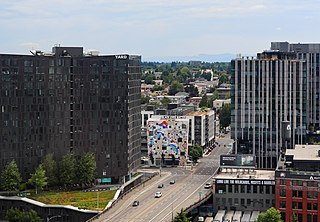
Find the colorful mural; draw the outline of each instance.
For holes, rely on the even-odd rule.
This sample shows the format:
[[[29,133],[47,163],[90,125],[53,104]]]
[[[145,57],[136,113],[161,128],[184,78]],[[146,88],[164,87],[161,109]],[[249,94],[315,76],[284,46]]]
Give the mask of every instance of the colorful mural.
[[[186,162],[186,158],[188,154],[188,143],[189,125],[189,121],[186,119],[171,119],[150,119],[148,122],[147,130],[148,148],[148,152],[152,154],[154,159],[172,159],[172,155],[179,160],[179,164],[184,165]]]

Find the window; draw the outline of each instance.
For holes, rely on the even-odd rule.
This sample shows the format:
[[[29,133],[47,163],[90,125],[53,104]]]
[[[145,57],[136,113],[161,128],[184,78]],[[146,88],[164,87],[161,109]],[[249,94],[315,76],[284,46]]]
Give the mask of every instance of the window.
[[[263,194],[264,192],[264,186],[260,186],[259,188],[260,190],[260,194]]]
[[[237,193],[239,193],[239,185],[235,185],[235,187],[233,188],[235,188],[234,192]]]
[[[231,193],[232,193],[232,186],[234,185],[228,185],[228,192]]]
[[[310,187],[317,187],[318,185],[319,184],[315,181],[307,181],[307,186]]]
[[[257,193],[257,186],[253,185],[253,193]]]
[[[247,193],[251,193],[251,185],[247,185]]]
[[[285,189],[281,189],[280,192],[280,197],[286,197],[286,190]]]
[[[284,179],[280,179],[280,185],[286,185],[286,181]]]
[[[292,208],[295,209],[302,209],[302,202],[292,202]]]
[[[308,191],[307,194],[307,198],[312,199],[317,199],[318,197],[318,193],[315,191]]]
[[[244,205],[245,203],[245,199],[241,198],[241,205]]]
[[[286,202],[284,201],[280,201],[280,208],[286,208]]]
[[[307,203],[307,210],[313,210],[317,211],[318,210],[318,206],[317,203]]]
[[[303,191],[297,190],[293,190],[292,193],[292,197],[298,198],[302,198],[303,193],[301,192]]]
[[[245,193],[245,185],[240,185],[241,187],[241,193]]]

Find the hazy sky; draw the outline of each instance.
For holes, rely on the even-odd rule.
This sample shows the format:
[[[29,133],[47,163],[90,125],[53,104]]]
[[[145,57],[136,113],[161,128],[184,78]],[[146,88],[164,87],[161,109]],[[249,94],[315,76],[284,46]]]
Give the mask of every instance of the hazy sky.
[[[85,50],[98,50],[102,54],[111,54],[126,53],[143,55],[143,58],[171,56],[189,56],[201,54],[239,53],[246,54],[252,54],[269,48],[272,41],[307,42],[320,42],[320,1],[316,0],[0,0],[0,53],[17,53],[28,54],[30,49],[40,49],[49,53],[53,44],[60,44],[64,46],[83,46]]]

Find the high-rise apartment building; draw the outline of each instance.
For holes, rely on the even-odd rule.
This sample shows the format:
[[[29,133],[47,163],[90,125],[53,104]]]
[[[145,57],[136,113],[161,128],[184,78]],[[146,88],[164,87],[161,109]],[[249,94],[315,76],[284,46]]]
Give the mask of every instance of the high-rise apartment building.
[[[123,182],[140,164],[140,139],[141,121],[140,100],[141,56],[121,55],[100,56],[93,52],[84,55],[83,47],[64,47],[56,46],[51,53],[35,52],[31,55],[0,54],[0,61],[0,156],[2,169],[12,158],[16,161],[24,177],[28,177],[46,154],[53,153],[57,160],[67,153],[74,152],[78,157],[84,152],[92,152],[96,154],[97,168],[97,177],[104,181],[116,183]]]
[[[294,144],[300,144],[304,142],[306,133],[307,87],[307,64],[303,58],[298,58],[295,52],[267,51],[257,54],[257,58],[238,58],[232,61],[233,72],[232,73],[232,98],[231,113],[232,117],[231,124],[232,131],[231,135],[235,142],[234,153],[251,154],[256,156],[257,168],[275,168],[281,149],[294,146]],[[284,125],[288,132],[284,136]]]
[[[306,76],[304,84],[306,88],[307,93],[305,98],[308,102],[306,108],[307,115],[306,116],[307,130],[314,132],[320,129],[320,73],[319,69],[320,61],[320,43],[308,43],[304,44],[298,43],[293,43],[293,44],[286,42],[271,42],[271,50],[275,50],[283,52],[291,52],[296,53],[297,59],[301,59],[306,61]]]

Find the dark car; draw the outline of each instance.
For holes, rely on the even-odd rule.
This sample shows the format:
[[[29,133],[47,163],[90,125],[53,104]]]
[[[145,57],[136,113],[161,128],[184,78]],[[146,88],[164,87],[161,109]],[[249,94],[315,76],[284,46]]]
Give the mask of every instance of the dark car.
[[[135,207],[139,205],[139,201],[134,201],[132,205],[134,207]]]
[[[159,188],[163,188],[165,186],[163,184],[159,184],[158,187]]]
[[[171,180],[170,183],[171,184],[175,184],[175,180]]]

